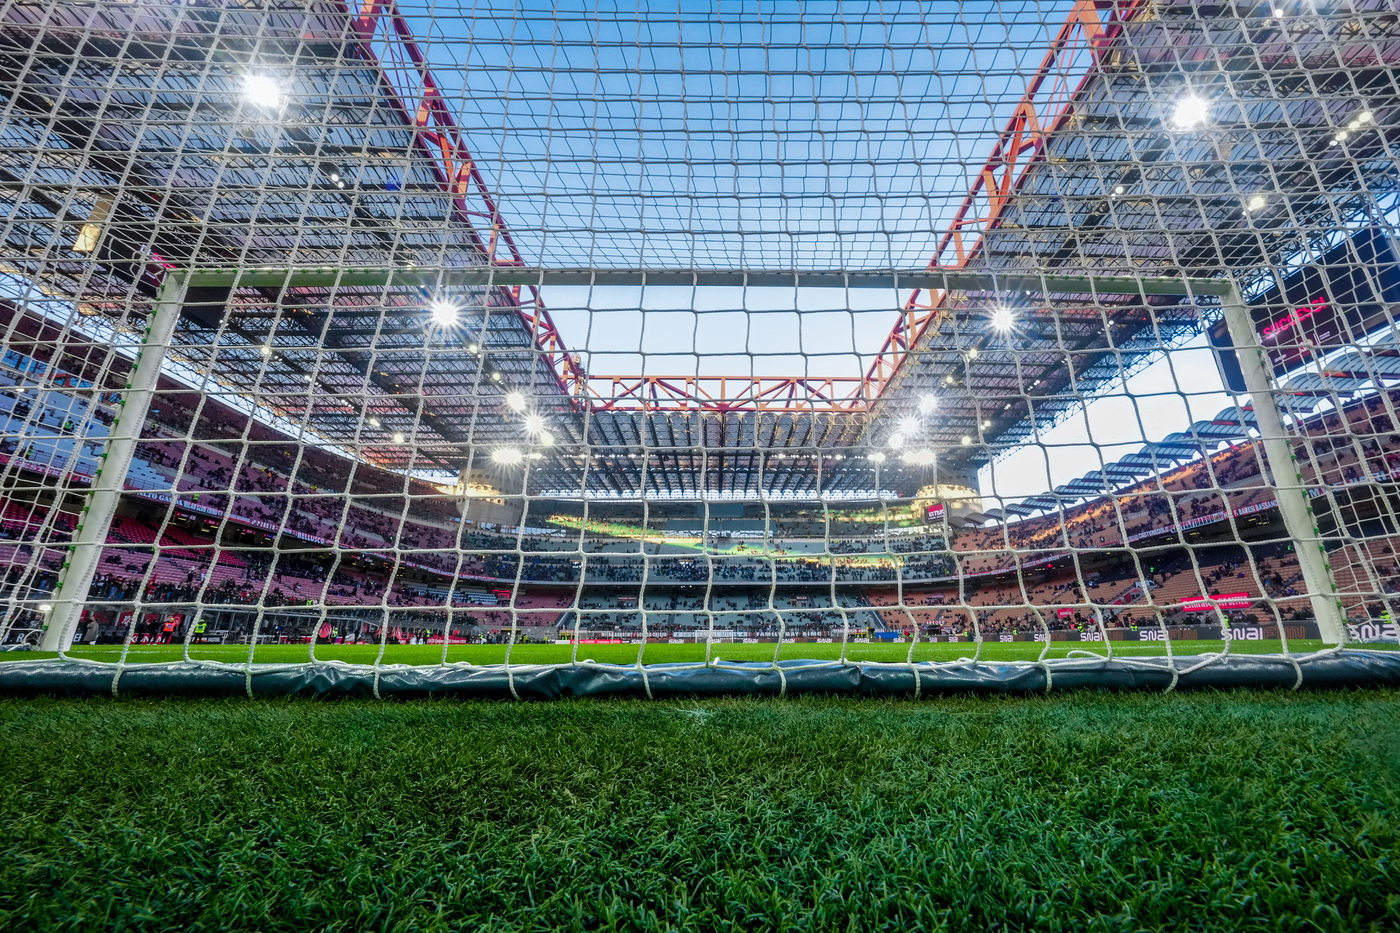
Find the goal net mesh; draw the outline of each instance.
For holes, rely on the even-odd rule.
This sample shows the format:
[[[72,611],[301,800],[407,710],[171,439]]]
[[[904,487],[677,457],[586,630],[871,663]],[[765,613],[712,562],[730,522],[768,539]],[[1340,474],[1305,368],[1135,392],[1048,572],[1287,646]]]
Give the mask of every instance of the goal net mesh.
[[[637,5],[556,4],[13,0],[0,7],[0,574],[0,648],[43,650],[0,663],[0,687],[231,684],[230,689],[453,690],[505,693],[997,689],[1066,683],[1305,682],[1394,677],[1400,450],[1400,253],[1396,245],[1400,24],[1389,2],[1243,4],[1209,10],[1188,2]]]

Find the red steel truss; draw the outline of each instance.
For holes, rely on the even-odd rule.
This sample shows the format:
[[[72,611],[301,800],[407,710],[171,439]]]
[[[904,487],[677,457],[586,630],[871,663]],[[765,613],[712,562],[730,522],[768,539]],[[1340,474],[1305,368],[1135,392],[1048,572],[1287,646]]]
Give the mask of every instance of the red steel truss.
[[[355,0],[345,0],[363,56],[377,64],[390,100],[406,123],[416,128],[414,143],[432,165],[440,186],[451,195],[455,214],[467,225],[472,239],[488,263],[503,266],[523,266],[524,261],[469,150],[416,41],[395,0],[363,0],[356,11]],[[498,289],[498,299],[503,306],[515,308],[532,334],[534,345],[550,364],[564,393],[576,398],[582,395],[586,377],[577,355],[569,353],[536,288],[530,285],[525,296],[519,286]],[[473,197],[479,201],[480,207],[473,206]],[[481,230],[490,231],[483,240]]]
[[[997,226],[1024,178],[1043,154],[1048,140],[1072,118],[1074,96],[1092,77],[1102,55],[1127,22],[1144,6],[1143,0],[1078,0],[1065,25],[1061,28],[989,157],[926,268],[950,270],[965,269],[977,260],[985,233]],[[867,372],[861,395],[872,398],[881,396],[928,327],[944,310],[948,292],[938,289],[923,297],[915,290]]]
[[[858,394],[865,380],[857,377],[630,376],[591,376],[588,381],[589,403],[594,411],[688,411],[791,413],[831,412],[862,412],[868,408],[868,400]]]
[[[885,391],[932,321],[942,315],[948,292],[913,293],[864,378],[608,376],[588,377],[577,355],[569,352],[533,285],[525,296],[519,286],[499,289],[504,304],[517,309],[568,396],[594,410],[824,411],[862,412]],[[977,262],[985,233],[996,227],[1027,173],[1043,154],[1048,139],[1072,117],[1074,96],[1092,76],[1101,56],[1127,22],[1143,7],[1145,0],[1079,0],[1060,30],[929,263],[928,269],[962,270]],[[452,195],[454,208],[488,262],[502,266],[524,266],[524,261],[469,151],[403,15],[392,0],[346,0],[363,55],[379,64],[386,90],[405,121],[417,130],[415,144],[432,163],[441,187]],[[472,206],[476,197],[485,210]]]

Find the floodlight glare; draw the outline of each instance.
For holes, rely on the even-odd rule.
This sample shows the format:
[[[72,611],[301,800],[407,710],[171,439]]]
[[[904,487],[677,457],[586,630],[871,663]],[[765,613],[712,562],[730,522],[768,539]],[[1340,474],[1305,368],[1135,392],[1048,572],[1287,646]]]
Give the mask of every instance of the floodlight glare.
[[[404,434],[400,432],[395,432],[392,437],[393,443],[398,444],[404,444],[406,439]]]
[[[449,301],[440,299],[431,304],[429,309],[432,322],[441,327],[451,327],[459,321],[459,313],[457,307]]]
[[[1172,125],[1178,129],[1188,129],[1205,124],[1209,117],[1210,104],[1208,100],[1193,95],[1189,95],[1178,100],[1173,111],[1171,119]]]
[[[903,446],[905,439],[903,435],[897,433],[889,437],[887,443],[891,449],[898,449]]]
[[[919,409],[921,413],[927,414],[936,411],[938,407],[938,400],[936,396],[930,395],[924,395],[919,402]]]
[[[1261,194],[1255,194],[1249,198],[1246,204],[1246,209],[1250,211],[1256,211],[1264,208],[1267,204],[1267,198]]]
[[[245,98],[251,103],[264,108],[273,109],[280,107],[282,100],[282,91],[275,79],[263,74],[250,74],[245,76],[243,90]]]
[[[381,422],[377,417],[371,416],[368,420],[368,424],[372,427],[376,428],[380,426]]]
[[[545,426],[544,418],[537,414],[530,414],[525,419],[525,427],[532,434],[541,432]]]
[[[1001,333],[1006,333],[1013,329],[1016,323],[1016,318],[1015,313],[1011,308],[1002,306],[995,309],[991,315],[990,322],[993,329]]]
[[[526,401],[524,395],[518,391],[512,391],[505,396],[505,401],[508,407],[515,411],[520,411],[524,409],[526,405]]]
[[[521,451],[513,448],[500,448],[492,452],[492,460],[497,463],[508,465],[519,463],[523,458]]]
[[[548,431],[540,431],[537,437],[538,443],[542,446],[548,447],[553,445],[555,441],[553,434]]]
[[[898,427],[899,433],[904,434],[911,434],[916,432],[919,427],[919,423],[916,418],[906,417],[899,422]]]
[[[50,612],[53,608],[52,604],[48,603],[41,603],[38,608],[40,612],[44,612],[45,613]]]
[[[869,460],[877,463],[884,462],[886,458],[885,454],[877,451],[869,456]]]

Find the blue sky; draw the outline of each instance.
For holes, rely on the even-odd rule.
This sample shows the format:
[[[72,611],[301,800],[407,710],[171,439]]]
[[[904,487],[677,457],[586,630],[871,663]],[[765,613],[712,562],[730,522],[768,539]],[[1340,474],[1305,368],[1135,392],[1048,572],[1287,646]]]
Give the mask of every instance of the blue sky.
[[[526,261],[548,266],[774,268],[918,268],[925,265],[1073,4],[1066,2],[774,2],[648,4],[408,1],[401,4]],[[888,333],[903,296],[878,290],[686,289],[547,290],[544,299],[566,340],[594,374],[860,375]],[[1128,382],[1128,393],[1095,404],[1046,438],[1057,446],[1048,467],[1043,452],[1027,449],[1003,461],[983,482],[1007,497],[1035,494],[1101,465],[1099,446],[1109,461],[1226,406],[1211,354],[1200,350],[1154,366]]]

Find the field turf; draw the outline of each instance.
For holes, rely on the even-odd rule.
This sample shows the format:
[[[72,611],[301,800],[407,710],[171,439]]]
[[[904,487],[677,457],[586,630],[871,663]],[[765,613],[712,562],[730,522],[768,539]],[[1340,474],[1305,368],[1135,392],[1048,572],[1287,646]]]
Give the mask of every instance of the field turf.
[[[940,930],[1396,930],[1400,924],[1400,699],[1391,692],[1242,692],[1169,695],[1079,693],[1032,699],[961,698],[921,703],[822,699],[656,703],[575,701],[541,704],[256,701],[0,700],[0,929],[237,930]]]
[[[511,649],[511,662],[521,664],[568,663],[573,645],[520,644]],[[580,644],[577,659],[630,665],[638,660],[638,645],[609,644]],[[908,657],[909,645],[895,643],[850,644],[846,647],[848,660],[902,662]],[[989,661],[1036,660],[1044,645],[1031,642],[984,642],[981,658]],[[705,644],[696,645],[648,644],[642,657],[646,663],[704,661]],[[440,664],[444,651],[441,645],[387,646],[382,663]],[[777,644],[715,643],[711,655],[730,661],[772,661]],[[505,645],[450,645],[447,661],[497,665],[505,660]],[[969,642],[916,644],[913,658],[918,661],[953,661],[972,656],[977,646]],[[316,645],[316,659],[372,664],[379,651],[378,645]],[[310,646],[304,645],[259,645],[254,660],[261,663],[291,663],[308,661]],[[841,644],[804,643],[783,645],[782,659],[839,659]],[[191,645],[192,658],[239,663],[248,660],[247,645]],[[132,645],[127,660],[134,663],[179,660],[182,646]],[[1165,648],[1156,642],[1113,642],[1114,654],[1131,657],[1164,656]],[[121,656],[121,645],[75,647],[71,656],[113,662]],[[1222,651],[1222,641],[1173,641],[1172,648],[1177,655]],[[1271,653],[1281,651],[1280,641],[1235,641],[1230,650],[1237,653]],[[1052,642],[1049,657],[1063,657],[1072,651],[1104,652],[1100,643]],[[50,653],[24,651],[0,654],[0,662],[55,657]],[[1292,640],[1288,647],[1294,652],[1317,651],[1324,645],[1318,640]],[[1395,643],[1362,646],[1368,649],[1396,649]]]

